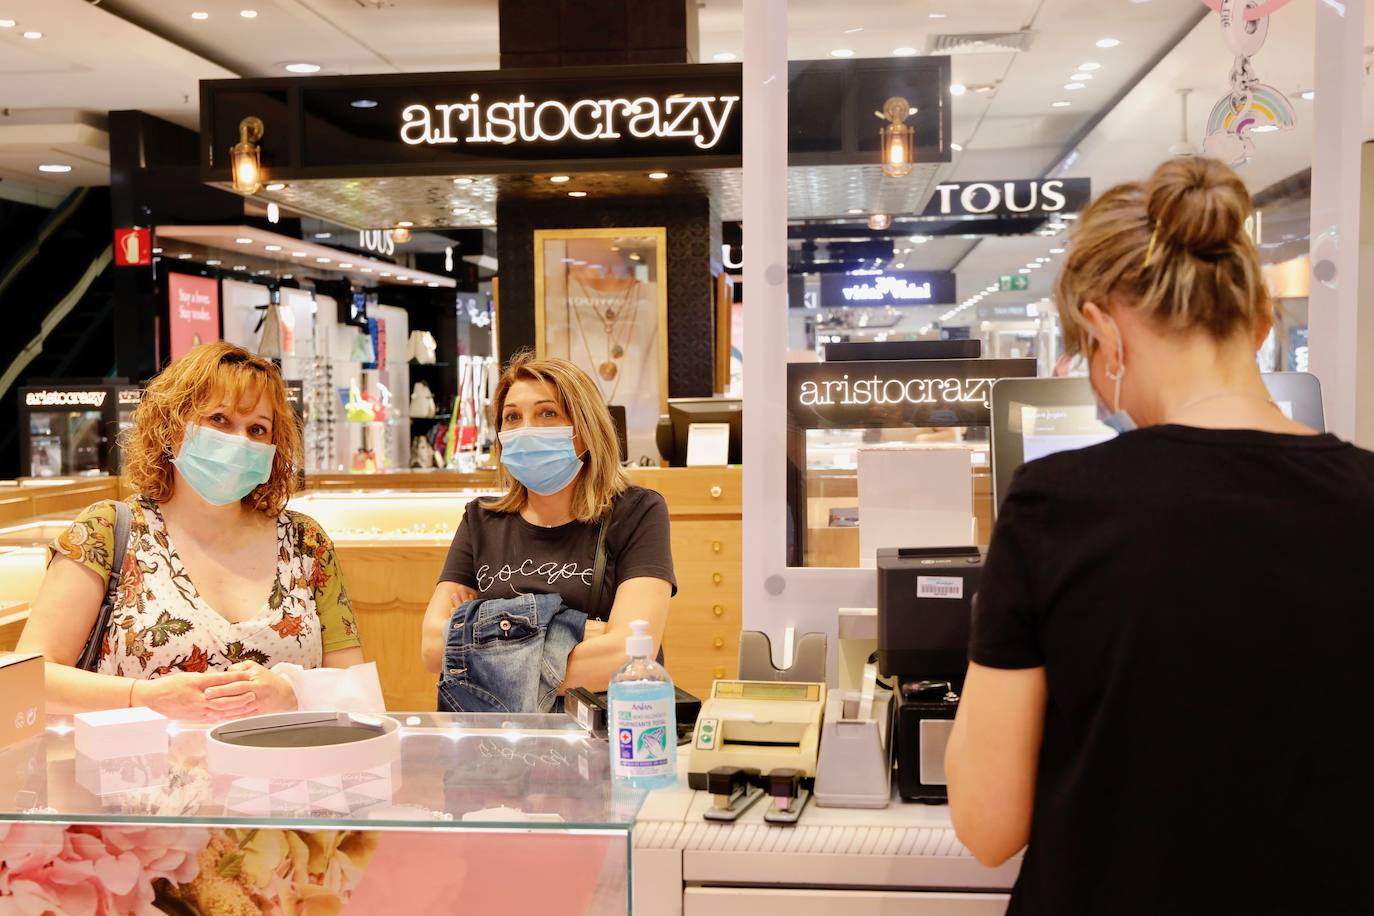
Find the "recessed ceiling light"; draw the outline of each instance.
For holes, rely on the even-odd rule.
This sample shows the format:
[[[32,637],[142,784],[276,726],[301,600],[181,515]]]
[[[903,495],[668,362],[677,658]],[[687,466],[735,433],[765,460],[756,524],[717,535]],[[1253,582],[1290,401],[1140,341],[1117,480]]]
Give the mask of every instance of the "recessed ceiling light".
[[[1090,72],[1077,72],[1071,75],[1070,79],[1074,81],[1085,81],[1090,80],[1094,77]]]
[[[282,251],[282,246],[273,244],[265,245],[265,250],[271,252]]]
[[[293,251],[290,255],[294,258],[299,258],[307,256],[307,252],[301,251]]]
[[[1064,107],[1068,107],[1072,104],[1068,101],[1064,100],[1059,100],[1052,103],[1052,107],[1060,108]]]
[[[830,55],[837,58],[849,58],[854,56],[854,52],[852,49],[844,48],[839,48],[829,51]]]
[[[414,224],[412,221],[404,220],[400,221],[396,224],[398,228],[410,228],[414,226]]]
[[[249,19],[256,18],[258,14],[256,10],[248,9],[242,9],[239,14],[242,18]]]
[[[440,283],[431,281],[427,283],[427,286],[431,288],[437,288]]]
[[[964,148],[961,144],[955,143],[950,143],[950,149],[956,152],[961,152]]]
[[[274,182],[265,185],[265,190],[274,192],[284,190],[287,186],[287,184],[283,182]]]
[[[361,273],[372,273],[373,269],[369,267],[363,267],[359,269]]]
[[[371,99],[356,99],[350,103],[352,107],[360,109],[370,109],[378,107],[378,101]]]
[[[1085,84],[1078,82],[1069,82],[1062,87],[1066,90],[1073,91],[1084,89],[1085,88]]]
[[[426,282],[420,278],[415,278],[411,281],[416,284],[423,284]]]
[[[946,18],[947,14],[940,12],[928,12],[928,18],[933,19],[941,19]]]
[[[207,20],[209,17],[209,13],[204,11],[198,11],[190,13],[192,20]]]
[[[207,266],[218,266],[222,264],[222,261],[219,259],[210,259],[206,261]]]
[[[1091,72],[1100,69],[1101,64],[1096,62],[1084,62],[1076,69],[1083,71]]]
[[[192,258],[192,254],[188,253],[184,253],[177,255],[178,259],[183,260],[188,260]]]
[[[72,166],[65,164],[59,164],[54,163],[50,164],[41,164],[37,167],[40,172],[51,173],[67,173],[72,171]]]
[[[322,68],[317,64],[301,62],[291,63],[285,65],[284,69],[291,73],[306,74],[311,74],[319,72]]]
[[[13,28],[17,23],[14,19],[0,19],[0,28]]]
[[[1017,273],[1024,274],[1029,274],[1031,271],[1027,268],[1020,268]]]
[[[234,240],[238,244],[252,244],[253,239],[245,237],[239,237]]]
[[[289,280],[293,279],[294,275],[291,273],[286,273],[282,275],[282,279]]]
[[[1064,253],[1065,248],[1061,247],[1058,247],[1050,249],[1050,254],[1055,255]]]
[[[913,56],[919,54],[916,48],[908,46],[904,46],[893,49],[892,55],[902,57]]]
[[[565,183],[571,180],[569,175],[554,175],[549,178],[550,182],[555,183]]]
[[[332,232],[316,232],[313,237],[317,239],[328,239],[332,238]]]
[[[652,180],[663,180],[668,178],[669,174],[667,172],[657,171],[648,173],[648,177]]]
[[[469,177],[459,177],[453,179],[453,183],[457,185],[469,185],[473,183],[474,179]]]
[[[317,257],[315,262],[326,264],[331,263],[331,259],[327,257]]]
[[[961,83],[952,83],[949,88],[950,96],[962,96],[966,91],[966,87]]]
[[[354,267],[353,263],[349,262],[340,262],[338,266],[342,269],[350,269]]]
[[[247,270],[246,265],[233,265],[230,270],[237,271],[243,271]]]
[[[728,62],[736,60],[737,56],[735,53],[726,51],[727,52],[718,52],[713,55],[713,60],[720,62]]]
[[[854,215],[858,215],[864,212],[861,208],[851,208],[847,210],[847,214]]]
[[[451,210],[454,215],[461,215],[466,214],[471,212],[471,208],[463,207],[456,207]]]
[[[1120,45],[1120,40],[1115,38],[1103,38],[1097,41],[1095,45],[1099,48],[1106,49],[1114,48]]]
[[[854,27],[844,30],[844,34],[852,34],[864,31],[863,27]]]
[[[392,273],[387,271],[383,271],[379,273],[379,277],[387,278],[391,277]]]
[[[1300,96],[1303,100],[1312,101],[1315,97],[1315,91],[1311,90],[1301,92]]]
[[[568,196],[572,197],[579,198],[587,196],[587,192],[578,190],[568,192]]]
[[[479,221],[481,225],[493,225],[497,222],[491,218],[484,218]]]
[[[43,33],[39,31],[24,31],[23,38],[31,40],[37,40],[43,38]]]

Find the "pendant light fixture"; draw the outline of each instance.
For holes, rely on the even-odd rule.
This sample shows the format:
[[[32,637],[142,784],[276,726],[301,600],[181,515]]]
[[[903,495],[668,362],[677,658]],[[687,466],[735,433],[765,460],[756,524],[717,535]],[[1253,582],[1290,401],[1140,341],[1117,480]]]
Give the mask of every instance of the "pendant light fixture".
[[[886,119],[889,123],[880,129],[883,172],[887,177],[905,177],[912,172],[914,130],[904,122],[914,112],[906,98],[893,96],[885,102],[881,113],[876,113],[878,117]]]
[[[230,149],[234,191],[243,194],[253,194],[262,189],[260,150],[258,144],[264,135],[264,124],[259,118],[250,116],[243,119],[239,126],[239,142]]]

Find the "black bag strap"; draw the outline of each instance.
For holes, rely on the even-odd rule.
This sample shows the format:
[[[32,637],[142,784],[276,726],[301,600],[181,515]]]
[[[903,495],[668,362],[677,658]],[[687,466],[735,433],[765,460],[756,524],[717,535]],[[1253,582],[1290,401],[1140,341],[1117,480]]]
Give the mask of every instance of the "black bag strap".
[[[607,531],[612,512],[608,511],[602,518],[600,523],[595,553],[593,579],[587,613],[590,615],[596,613],[604,587],[605,570],[607,558],[607,553],[605,545]]]
[[[111,569],[104,598],[97,618],[75,666],[88,671],[95,671],[100,661],[100,651],[116,598],[124,562],[132,519],[132,507],[126,502],[120,500],[115,502],[114,540],[111,552]]]

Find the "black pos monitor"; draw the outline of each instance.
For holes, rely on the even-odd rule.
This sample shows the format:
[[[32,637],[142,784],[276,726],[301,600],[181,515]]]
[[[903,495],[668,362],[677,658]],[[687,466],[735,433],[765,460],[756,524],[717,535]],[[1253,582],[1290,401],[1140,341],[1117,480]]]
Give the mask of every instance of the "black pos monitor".
[[[692,423],[714,423],[727,424],[729,429],[728,464],[735,465],[742,464],[742,401],[738,399],[716,398],[669,398],[667,418],[660,420],[657,443],[661,453],[671,466],[684,466],[687,461],[689,431]]]

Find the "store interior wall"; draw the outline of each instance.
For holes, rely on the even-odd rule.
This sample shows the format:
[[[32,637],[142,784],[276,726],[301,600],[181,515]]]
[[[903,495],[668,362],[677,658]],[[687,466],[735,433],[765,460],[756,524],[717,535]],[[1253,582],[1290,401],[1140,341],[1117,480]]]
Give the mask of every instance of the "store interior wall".
[[[1374,448],[1374,142],[1364,142],[1361,149],[1361,184],[1360,229],[1358,268],[1359,279],[1358,348],[1355,365],[1356,369],[1355,416],[1354,443],[1365,448]]]
[[[582,200],[530,200],[510,199],[497,203],[497,221],[501,271],[499,294],[499,358],[504,364],[516,350],[535,347],[536,333],[534,298],[534,231],[541,229],[640,227],[666,227],[668,299],[669,397],[710,397],[714,380],[712,238],[720,238],[718,225],[713,231],[710,203],[705,196],[607,200],[589,204]]]

